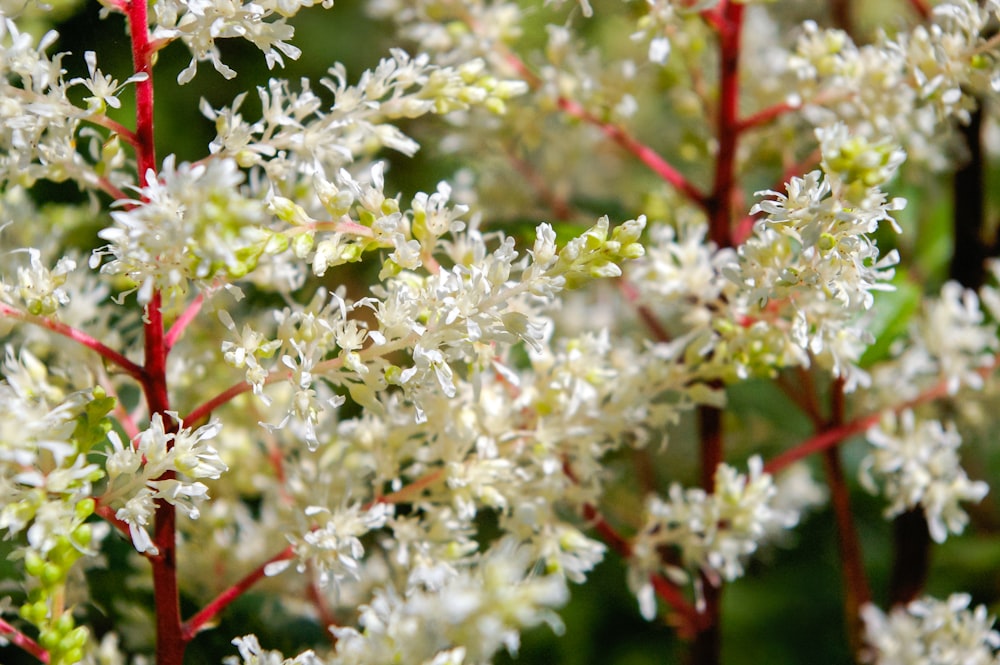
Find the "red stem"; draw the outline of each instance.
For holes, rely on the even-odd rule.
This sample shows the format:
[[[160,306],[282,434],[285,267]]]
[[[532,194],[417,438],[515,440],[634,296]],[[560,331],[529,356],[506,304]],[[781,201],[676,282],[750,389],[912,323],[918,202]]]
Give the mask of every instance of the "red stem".
[[[716,665],[721,662],[721,634],[720,627],[722,582],[715,582],[701,571],[699,575],[703,591],[704,607],[700,614],[702,620],[692,646],[691,661],[694,665]],[[698,410],[699,435],[701,450],[701,483],[706,492],[715,492],[715,472],[724,459],[722,411],[714,407],[700,406]]]
[[[227,403],[239,395],[251,391],[253,387],[250,383],[243,381],[232,386],[213,398],[197,407],[183,417],[183,421],[186,425],[191,426],[209,417],[212,412],[217,408]]]
[[[104,115],[92,115],[85,118],[85,121],[108,129],[117,134],[128,143],[134,147],[138,147],[138,140],[136,134],[121,124]]]
[[[595,126],[616,143],[637,158],[665,181],[675,187],[691,201],[704,208],[707,204],[705,195],[652,148],[634,138],[623,128],[612,123],[604,122],[582,107],[578,102],[561,96],[557,101],[558,106],[568,114]]]
[[[838,445],[844,440],[856,434],[863,432],[879,422],[882,413],[875,413],[825,430],[818,433],[799,445],[780,454],[765,464],[764,472],[774,475],[793,463],[810,455]]]
[[[632,553],[631,544],[610,525],[593,505],[588,503],[583,505],[583,515],[586,521],[591,524],[601,537],[601,539],[623,558],[629,558]]]
[[[704,623],[704,617],[698,611],[685,597],[677,586],[661,575],[650,575],[650,581],[657,595],[676,612],[676,618],[679,622],[678,629],[682,635],[689,636],[696,634],[702,627]],[[603,541],[625,560],[632,556],[632,548],[630,542],[620,534],[613,526],[609,524],[595,507],[590,504],[584,504],[583,509],[584,518],[591,524],[598,533]]]
[[[818,433],[801,444],[777,456],[765,464],[764,471],[773,475],[795,462],[812,454],[837,445],[847,438],[866,430],[879,422],[883,412],[876,412],[830,428]],[[937,384],[911,400],[884,410],[897,413],[948,395],[948,380],[942,380]],[[995,371],[1000,363],[1000,355],[996,355],[991,364],[978,369],[976,373],[985,378]]]
[[[153,539],[159,554],[151,558],[157,623],[156,660],[158,665],[182,665],[186,643],[181,628],[176,562],[176,508],[169,502],[157,499]],[[139,183],[146,187],[155,176],[156,164],[154,137],[154,97],[152,63],[154,47],[149,41],[147,0],[128,0],[126,11],[132,47],[134,73],[147,75],[144,79],[136,82],[136,121],[135,144]],[[167,412],[169,408],[166,374],[167,345],[164,335],[161,294],[156,290],[146,306],[144,323],[145,355],[143,387],[150,415]],[[172,479],[177,474],[168,471],[160,479]]]
[[[127,538],[131,539],[130,528],[128,524],[116,517],[116,511],[108,505],[100,503],[100,497],[93,497],[97,504],[94,512],[110,524]]]
[[[680,621],[678,628],[684,635],[691,635],[699,631],[703,622],[703,617],[674,584],[660,575],[650,575],[650,581],[657,595],[675,611]],[[586,502],[582,508],[584,518],[593,525],[605,543],[625,560],[632,556],[632,548],[630,542],[620,534],[611,524],[607,522],[595,506]],[[568,461],[563,463],[563,471],[572,482],[577,484],[578,480]]]
[[[4,303],[0,303],[0,315],[30,323],[46,328],[66,337],[94,351],[127,374],[140,381],[145,377],[144,369],[118,352],[111,349],[87,334],[63,323],[50,318],[32,315],[12,307]]]
[[[675,168],[653,149],[633,137],[621,127],[604,121],[588,111],[574,100],[559,96],[557,100],[558,107],[571,116],[598,127],[603,133],[641,161],[664,180],[675,187],[691,201],[703,208],[707,206],[706,196]],[[536,88],[542,84],[541,79],[515,54],[507,53],[507,61],[526,81],[531,87]]]
[[[782,102],[760,110],[737,122],[736,131],[741,133],[753,128],[766,124],[779,117],[787,113],[792,112],[800,108],[800,105]]]
[[[860,542],[854,521],[850,501],[850,495],[838,447],[824,450],[824,464],[839,536],[838,546],[844,577],[844,609],[848,640],[853,653],[859,654],[863,646],[860,611],[863,606],[871,601],[871,591],[864,565]],[[838,379],[831,388],[831,416],[829,425],[835,426],[844,423],[844,380]]]
[[[265,577],[265,569],[269,564],[290,559],[294,556],[293,547],[290,545],[279,553],[260,565],[253,571],[217,596],[200,611],[185,622],[181,629],[181,638],[186,644],[210,621],[257,582]]]
[[[656,341],[661,342],[666,342],[670,341],[670,336],[654,313],[646,306],[638,303],[639,293],[637,288],[630,282],[625,279],[619,279],[618,282],[620,289],[625,296],[627,300],[635,305],[640,318]]]
[[[146,79],[135,82],[136,98],[136,130],[134,135],[139,179],[140,185],[146,185],[149,171],[155,171],[155,157],[154,134],[152,56],[154,50],[151,44],[148,28],[147,5],[146,0],[129,0],[125,9],[128,21],[132,48],[134,74],[146,73]]]
[[[735,180],[735,163],[739,130],[738,116],[739,94],[739,70],[740,42],[744,5],[736,2],[724,2],[717,7],[716,14],[720,17],[717,25],[720,56],[720,83],[717,136],[719,149],[712,192],[708,200],[710,239],[720,247],[732,246],[731,232],[733,191]]]
[[[183,333],[186,328],[194,319],[200,311],[204,301],[204,294],[200,292],[175,321],[167,333],[165,340],[167,350],[171,349]]]
[[[7,640],[33,656],[43,663],[49,663],[49,653],[37,643],[0,617],[0,634],[4,635]]]

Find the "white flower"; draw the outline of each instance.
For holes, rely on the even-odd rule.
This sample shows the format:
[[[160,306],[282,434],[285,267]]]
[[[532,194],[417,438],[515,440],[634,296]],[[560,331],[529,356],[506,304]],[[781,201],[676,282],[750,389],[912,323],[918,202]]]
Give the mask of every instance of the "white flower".
[[[963,384],[977,390],[983,387],[983,380],[978,371],[992,364],[995,352],[1000,346],[994,325],[986,322],[976,293],[950,280],[941,289],[940,297],[929,301],[923,314],[917,320],[914,331],[913,353],[918,352],[926,353],[942,377],[946,379],[949,393],[954,394]]]
[[[885,510],[888,517],[918,506],[923,507],[932,539],[942,543],[950,533],[961,533],[968,521],[968,516],[958,503],[964,501],[978,502],[987,494],[988,486],[984,481],[971,481],[960,466],[958,454],[962,439],[953,425],[944,426],[937,420],[917,421],[912,410],[905,410],[898,419],[894,414],[887,415],[882,422],[869,430],[865,436],[874,448],[861,463],[860,480],[869,491],[877,494],[879,483],[890,504]]]
[[[367,510],[357,506],[334,511],[318,506],[310,506],[305,509],[305,515],[310,522],[316,521],[318,526],[299,536],[289,536],[299,562],[298,569],[300,573],[308,570],[307,563],[313,565],[319,573],[320,584],[338,586],[346,579],[357,579],[361,569],[360,562],[365,550],[359,538],[371,531],[383,527],[393,511],[392,505],[377,503]],[[328,515],[326,521],[310,519],[321,515]]]
[[[630,586],[638,596],[644,617],[650,620],[655,609],[648,580],[651,574],[664,574],[674,579],[683,579],[687,572],[663,562],[661,548],[676,548],[684,565],[708,574],[711,578],[721,576],[731,582],[744,574],[743,561],[756,550],[767,536],[796,525],[798,513],[775,507],[777,490],[770,475],[762,472],[762,459],[754,456],[749,462],[749,474],[743,475],[727,464],[719,465],[714,478],[714,491],[711,495],[700,488],[683,489],[679,484],[672,484],[667,501],[653,495],[647,499],[645,524],[633,542],[628,580]]]
[[[219,275],[241,276],[250,270],[264,250],[267,236],[260,227],[266,219],[264,202],[243,195],[239,189],[245,177],[232,159],[211,160],[206,164],[176,164],[172,155],[165,159],[160,173],[147,173],[148,185],[135,188],[137,199],[117,201],[115,205],[120,209],[110,213],[115,223],[98,234],[110,244],[95,251],[90,262],[92,268],[100,264],[102,257],[109,256],[113,259],[101,265],[101,273],[127,276],[135,285],[121,295],[137,291],[140,303],[147,303],[156,289],[171,297],[178,297],[186,293],[192,279],[206,284]]]
[[[87,109],[89,113],[104,113],[107,107],[118,109],[122,106],[117,94],[126,86],[131,83],[147,80],[148,76],[144,73],[133,75],[121,84],[109,75],[103,74],[96,64],[96,53],[92,51],[86,51],[84,55],[90,78],[74,78],[69,81],[69,85],[84,85],[91,94],[83,99],[87,102]]]
[[[983,604],[969,610],[971,598],[968,594],[953,594],[945,602],[927,596],[904,607],[895,608],[887,615],[870,603],[862,608],[861,615],[865,625],[865,641],[869,648],[866,661],[875,665],[997,665],[1000,661],[1000,634],[994,628],[994,619]]]
[[[146,528],[155,510],[154,497],[155,493],[151,488],[143,487],[126,501],[124,506],[116,510],[116,518],[128,524],[133,544],[137,552],[141,553],[148,552],[152,554],[158,554],[158,549],[154,544]]]

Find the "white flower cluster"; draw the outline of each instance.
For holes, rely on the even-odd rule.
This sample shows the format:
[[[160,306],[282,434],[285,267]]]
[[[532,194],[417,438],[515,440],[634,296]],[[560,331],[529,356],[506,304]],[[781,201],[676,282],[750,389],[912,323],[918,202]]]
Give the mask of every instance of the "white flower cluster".
[[[319,583],[324,586],[332,585],[337,586],[345,578],[357,579],[364,550],[360,537],[385,525],[393,510],[392,506],[378,502],[370,509],[363,511],[358,506],[334,512],[322,506],[310,506],[305,509],[305,517],[318,525],[299,537],[288,536],[300,561],[298,572],[305,573],[309,561],[319,572]],[[272,565],[267,571],[271,576],[282,571],[284,565]],[[320,520],[319,516],[327,516],[326,521]]]
[[[41,262],[41,252],[34,248],[26,248],[22,251],[28,256],[28,266],[19,266],[17,270],[17,284],[0,281],[0,296],[6,303],[22,308],[30,314],[38,316],[49,316],[55,314],[60,307],[69,304],[70,296],[64,288],[68,275],[76,269],[76,262],[68,257],[61,257],[53,268],[49,269]]]
[[[566,602],[567,592],[564,579],[559,575],[535,576],[528,572],[532,561],[510,541],[502,541],[476,562],[476,566],[445,577],[432,587],[413,585],[404,596],[390,589],[377,593],[372,602],[361,608],[360,630],[348,627],[333,629],[338,641],[329,665],[361,665],[374,662],[451,663],[489,663],[496,652],[502,648],[514,653],[518,650],[520,630],[546,622],[558,630],[563,626],[553,610]]]
[[[333,178],[342,167],[358,157],[369,155],[386,146],[410,156],[418,149],[417,143],[405,135],[394,122],[430,114],[443,114],[479,105],[502,114],[505,100],[527,91],[525,83],[514,80],[499,80],[489,75],[482,60],[469,60],[459,65],[443,67],[431,63],[426,55],[412,57],[400,49],[393,49],[390,57],[382,59],[375,69],[364,72],[356,84],[350,86],[345,68],[338,62],[320,82],[335,98],[327,108],[304,80],[302,90],[293,93],[287,81],[273,80],[257,91],[263,107],[262,118],[250,124],[238,113],[246,94],[239,95],[230,107],[214,110],[203,103],[202,112],[216,123],[219,136],[209,145],[213,154],[234,157],[242,167],[261,166],[277,191],[290,192],[299,177],[321,177],[314,186],[321,197],[325,194],[324,180]]]
[[[756,551],[766,536],[795,525],[798,521],[798,513],[775,507],[777,489],[770,475],[762,472],[762,460],[756,456],[748,462],[748,474],[744,475],[724,463],[716,471],[712,494],[700,488],[683,489],[679,484],[672,484],[667,501],[653,495],[647,499],[644,525],[633,541],[628,580],[630,588],[637,594],[642,615],[650,621],[656,616],[655,594],[649,580],[651,575],[662,574],[679,581],[687,580],[691,571],[704,573],[717,585],[720,577],[731,582],[744,574],[744,559]],[[662,548],[675,549],[679,565],[664,563]]]
[[[931,537],[937,542],[944,542],[949,533],[960,534],[968,522],[968,516],[958,504],[963,501],[979,502],[989,491],[986,482],[970,480],[960,465],[958,453],[962,438],[952,425],[945,427],[937,420],[918,422],[912,410],[905,410],[898,419],[893,415],[886,416],[882,423],[870,429],[865,436],[874,448],[862,462],[860,476],[864,485],[873,493],[878,492],[878,484],[882,485],[881,492],[891,501],[886,510],[887,516],[895,516],[917,506],[923,507]]]
[[[215,437],[221,429],[221,424],[215,421],[193,430],[178,423],[176,431],[168,430],[160,413],[155,413],[148,428],[140,433],[135,442],[125,445],[115,431],[107,433],[112,448],[107,452],[105,467],[109,485],[99,499],[104,506],[117,507],[115,517],[128,525],[133,544],[138,552],[158,553],[146,528],[154,512],[156,499],[175,505],[191,519],[198,519],[200,512],[196,504],[208,499],[208,487],[200,482],[192,482],[175,476],[180,474],[189,478],[218,478],[228,469],[208,440]]]
[[[475,567],[447,574],[432,586],[413,584],[403,596],[391,588],[379,590],[371,602],[361,607],[360,629],[345,627],[332,629],[337,640],[332,654],[321,658],[309,651],[287,660],[277,651],[263,651],[255,635],[234,639],[243,660],[226,659],[231,665],[269,663],[276,665],[361,665],[369,663],[403,662],[418,665],[457,665],[489,662],[501,647],[516,654],[521,630],[546,622],[559,631],[562,625],[553,610],[565,602],[567,594],[564,580],[558,576],[533,576],[525,570],[531,564],[521,551],[507,541],[482,556]]]
[[[436,61],[445,64],[455,64],[482,57],[498,72],[509,71],[509,66],[504,63],[502,55],[506,45],[513,42],[523,34],[521,24],[525,11],[515,2],[472,0],[457,3],[434,0],[375,0],[367,4],[366,11],[374,17],[392,21],[397,24],[400,37],[415,44],[419,52],[433,54]]]
[[[969,111],[976,107],[975,95],[993,95],[996,91],[996,42],[988,40],[984,28],[1000,11],[997,2],[977,3],[969,0],[942,3],[933,9],[933,23],[901,32],[893,39],[881,33],[875,44],[857,45],[846,32],[836,29],[821,29],[813,22],[805,22],[803,34],[789,60],[790,68],[798,77],[806,114],[817,124],[828,124],[834,117],[867,136],[887,136],[903,144],[911,155],[940,166],[945,160],[936,147],[938,120],[944,117],[968,118]]]
[[[753,234],[737,250],[717,248],[703,241],[707,230],[701,223],[684,226],[678,231],[657,230],[647,259],[638,262],[629,274],[640,291],[642,302],[663,316],[676,343],[686,345],[685,358],[697,377],[730,381],[757,375],[771,375],[782,367],[818,365],[845,379],[849,390],[869,377],[856,364],[871,338],[860,317],[873,306],[873,291],[887,289],[899,256],[894,250],[882,257],[872,235],[883,222],[896,226],[890,214],[904,205],[902,199],[887,201],[879,186],[891,178],[904,155],[886,142],[873,144],[863,138],[850,136],[842,124],[817,131],[823,154],[822,170],[789,180],[785,193],[766,191],[768,197],[750,210],[767,214],[755,224]]]
[[[425,420],[424,402],[440,393],[452,398],[456,393],[453,363],[460,363],[475,374],[493,368],[494,344],[509,345],[520,340],[538,348],[545,332],[534,319],[564,288],[574,288],[591,279],[621,274],[617,263],[640,256],[643,248],[637,242],[645,220],[631,220],[610,231],[607,218],[557,252],[554,233],[548,225],[541,225],[530,256],[520,259],[512,238],[503,239],[492,253],[487,248],[487,239],[477,232],[462,233],[444,246],[454,267],[424,276],[408,270],[386,280],[371,296],[350,304],[339,294],[320,293],[306,306],[296,305],[278,314],[277,340],[263,341],[261,335],[245,329],[239,335],[241,347],[231,340],[224,342],[227,362],[247,369],[247,379],[260,394],[265,382],[282,375],[298,387],[290,413],[306,424],[309,441],[316,442],[314,428],[327,405],[338,406],[344,397],[318,396],[318,380],[346,389],[357,403],[379,410],[377,394],[399,388],[415,406],[417,421]],[[388,361],[389,354],[402,350],[411,352],[409,366]],[[374,311],[375,326],[354,313],[363,309]]]
[[[994,619],[983,604],[970,609],[971,597],[967,594],[952,594],[945,602],[928,596],[912,602],[905,607],[894,608],[888,615],[870,603],[862,609],[868,653],[867,662],[877,665],[934,665],[958,663],[965,665],[997,665],[1000,661],[1000,634],[994,628]]]
[[[1000,347],[996,331],[996,323],[987,319],[983,306],[996,318],[998,312],[995,287],[983,286],[979,295],[973,290],[964,288],[956,282],[950,281],[943,285],[938,297],[926,299],[911,325],[905,346],[899,351],[892,364],[876,377],[877,383],[884,384],[884,390],[892,390],[895,398],[916,396],[917,392],[936,382],[945,381],[948,394],[955,395],[961,387],[979,391],[984,388],[983,369],[993,366],[995,354]]]
[[[263,0],[255,2],[243,2],[239,0],[170,0],[153,4],[155,19],[152,34],[153,39],[164,43],[180,39],[192,53],[190,64],[177,76],[178,83],[187,83],[196,75],[198,62],[211,61],[216,70],[226,78],[236,77],[236,71],[223,64],[216,39],[239,38],[247,40],[263,52],[269,69],[284,64],[283,55],[295,60],[302,54],[299,48],[287,42],[294,36],[294,28],[285,22],[302,8],[320,4],[327,8],[332,7],[333,0]]]
[[[191,280],[207,285],[220,276],[231,278],[246,274],[265,250],[269,236],[261,228],[269,216],[263,203],[240,193],[244,175],[230,158],[194,165],[183,163],[178,166],[171,155],[165,159],[160,174],[148,173],[149,184],[134,188],[138,198],[118,201],[115,206],[122,208],[111,213],[114,224],[98,234],[110,244],[94,251],[90,262],[92,268],[101,265],[102,273],[126,276],[133,285],[118,296],[138,291],[139,303],[147,304],[155,290],[171,299],[186,295]],[[104,256],[112,259],[100,265]]]
[[[58,180],[81,175],[86,169],[83,158],[75,148],[76,135],[83,112],[69,103],[67,91],[68,85],[63,79],[62,54],[50,57],[45,54],[59,36],[50,31],[37,42],[30,34],[20,32],[14,22],[0,15],[0,183],[10,182],[30,186],[39,178]]]
[[[5,380],[0,383],[0,508],[0,528],[12,537],[27,529],[27,545],[34,553],[45,557],[61,540],[83,551],[90,551],[90,527],[86,528],[86,539],[80,528],[89,514],[80,514],[75,505],[90,499],[96,483],[105,475],[98,466],[87,460],[87,448],[75,438],[78,418],[93,398],[89,392],[65,393],[59,382],[53,381],[42,362],[24,350],[16,357],[8,347],[3,365]]]

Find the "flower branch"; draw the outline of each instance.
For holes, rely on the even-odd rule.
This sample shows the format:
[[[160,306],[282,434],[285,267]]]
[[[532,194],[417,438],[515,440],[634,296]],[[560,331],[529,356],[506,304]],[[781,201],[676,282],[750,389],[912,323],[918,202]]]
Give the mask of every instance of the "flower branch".
[[[267,576],[267,568],[273,564],[292,559],[294,555],[294,547],[290,545],[266,561],[233,585],[225,590],[189,619],[183,623],[180,633],[181,640],[186,643],[192,639],[229,605],[260,580]]]
[[[113,350],[84,332],[48,317],[33,315],[10,306],[4,303],[0,303],[0,316],[18,320],[45,328],[74,341],[92,350],[123,372],[140,381],[144,380],[145,375],[142,367],[134,363],[118,352]]]

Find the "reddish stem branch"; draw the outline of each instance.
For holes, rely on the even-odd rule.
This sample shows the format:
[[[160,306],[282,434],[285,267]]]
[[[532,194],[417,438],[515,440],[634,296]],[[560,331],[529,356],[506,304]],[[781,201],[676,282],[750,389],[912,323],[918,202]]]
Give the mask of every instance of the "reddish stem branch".
[[[129,525],[116,517],[115,510],[109,506],[100,502],[101,497],[94,497],[96,504],[95,513],[106,521],[127,538],[131,539],[131,534]]]
[[[810,455],[838,445],[844,440],[854,435],[865,431],[879,422],[882,413],[874,413],[825,430],[818,433],[801,444],[780,454],[765,464],[764,472],[774,475],[793,463]]]
[[[694,635],[703,625],[703,617],[674,584],[660,575],[650,575],[650,581],[657,595],[675,611],[680,622],[679,629],[684,635]],[[586,502],[582,508],[584,518],[592,525],[603,541],[625,560],[632,556],[631,543],[617,531],[611,524],[607,522],[596,507]],[[564,461],[563,471],[572,482],[577,484],[578,480],[569,463]]]
[[[700,571],[699,575],[703,591],[704,606],[701,613],[702,621],[692,646],[691,658],[694,665],[716,665],[721,662],[721,633],[720,629],[722,582],[715,583],[704,573]],[[724,449],[722,411],[714,407],[700,406],[698,410],[698,416],[701,463],[701,486],[710,494],[715,491],[715,472],[724,459]]]
[[[535,192],[535,196],[548,208],[554,219],[562,221],[571,219],[573,215],[572,207],[565,197],[551,188],[546,178],[536,170],[531,163],[515,154],[514,150],[508,148],[506,152],[508,159],[515,169]]]
[[[132,48],[134,73],[147,75],[144,79],[135,82],[136,98],[136,130],[134,135],[139,181],[140,185],[147,185],[149,172],[155,172],[155,148],[154,144],[152,55],[154,51],[150,42],[147,13],[148,9],[146,0],[128,0],[125,6]]]
[[[47,317],[36,316],[12,307],[4,303],[0,303],[0,315],[19,320],[46,328],[72,340],[94,351],[127,374],[140,381],[144,379],[144,369],[118,352],[113,350],[87,334],[63,323]]]
[[[175,321],[167,333],[165,340],[166,349],[169,351],[181,336],[186,328],[196,317],[200,311],[204,301],[204,293],[199,293]]]
[[[670,336],[654,313],[646,306],[638,303],[639,294],[637,288],[630,282],[625,279],[619,279],[618,284],[620,289],[625,296],[627,300],[635,305],[640,318],[656,341],[661,342],[669,342]]]
[[[182,665],[186,642],[183,638],[181,627],[176,560],[176,507],[163,499],[156,499],[153,539],[159,553],[151,558],[156,608],[156,662],[160,665]],[[154,138],[154,120],[152,56],[155,50],[150,41],[147,0],[128,0],[126,11],[132,48],[134,74],[145,74],[145,78],[136,82],[136,116],[135,147],[139,184],[146,187],[155,176],[156,162]],[[170,408],[166,375],[167,344],[165,340],[161,293],[155,291],[145,309],[144,330],[145,353],[144,374],[142,383],[150,415],[167,412]],[[167,472],[159,479],[168,480],[175,477],[175,472]]]
[[[694,203],[704,208],[707,204],[705,195],[674,167],[653,149],[633,137],[623,128],[612,123],[605,122],[595,116],[574,100],[561,97],[557,100],[558,107],[568,114],[595,126],[621,147],[634,156],[665,181],[673,186]]]
[[[586,521],[591,524],[601,537],[601,539],[623,558],[628,559],[632,553],[631,545],[627,539],[620,535],[614,527],[610,525],[593,505],[588,503],[583,505],[583,515]]]
[[[848,422],[831,427],[815,435],[801,444],[777,456],[765,464],[764,471],[773,475],[795,462],[810,455],[838,445],[844,440],[854,435],[865,431],[879,422],[883,412],[878,412],[860,417]],[[938,384],[911,400],[884,410],[898,413],[916,406],[942,398],[948,394],[948,380],[941,380]],[[985,378],[996,370],[1000,362],[1000,355],[997,355],[989,366],[979,368],[976,372]]]
[[[47,651],[36,642],[24,634],[19,630],[1,618],[0,619],[0,635],[2,635],[13,644],[36,658],[43,663],[48,663],[50,659]]]
[[[257,582],[266,576],[265,571],[270,564],[291,559],[294,555],[293,547],[289,545],[279,553],[260,565],[250,573],[233,585],[221,593],[196,614],[184,622],[180,634],[181,639],[187,644],[203,627],[213,619],[224,609],[244,593]]]
[[[704,209],[707,205],[707,197],[663,157],[650,147],[634,138],[622,127],[602,120],[588,111],[576,101],[560,96],[557,100],[558,107],[571,116],[595,126],[624,149],[637,158],[665,181],[675,187],[691,201]],[[542,85],[542,81],[516,54],[507,53],[507,61],[531,87],[536,88]]]
[[[91,123],[108,129],[119,136],[133,147],[137,147],[139,143],[137,136],[135,133],[119,123],[104,115],[99,114],[95,114],[85,118],[84,120]]]
[[[871,601],[871,593],[867,576],[864,569],[859,537],[854,523],[846,479],[838,448],[828,448],[822,455],[838,532],[838,548],[844,576],[844,613],[849,645],[853,653],[858,654],[863,645],[860,611],[863,606]]]
[[[864,565],[860,542],[851,508],[849,491],[838,448],[830,448],[824,451],[824,466],[831,494],[831,502],[834,510],[839,538],[838,545],[844,578],[844,610],[848,641],[853,653],[859,654],[863,645],[860,611],[863,606],[871,601],[871,591]],[[844,382],[839,378],[832,387],[830,425],[836,426],[843,423],[845,406],[844,401]]]
[[[650,575],[650,581],[656,593],[676,614],[676,618],[679,622],[678,629],[683,635],[690,636],[701,630],[705,622],[703,615],[688,601],[677,586],[661,575]],[[609,546],[624,559],[631,557],[632,551],[630,542],[605,520],[598,510],[592,504],[583,504],[583,516],[590,523],[600,536],[603,542]]]
[[[194,409],[182,418],[183,422],[188,426],[193,426],[195,424],[207,419],[215,409],[227,403],[241,394],[252,391],[253,387],[250,383],[243,381],[232,386]]]
[[[793,112],[801,108],[801,104],[793,104],[785,101],[760,110],[737,122],[736,129],[737,133],[742,133],[753,128],[764,125],[787,113]]]
[[[110,179],[106,177],[100,177],[97,182],[98,187],[114,200],[119,201],[128,199],[129,197],[126,193],[112,183]]]

